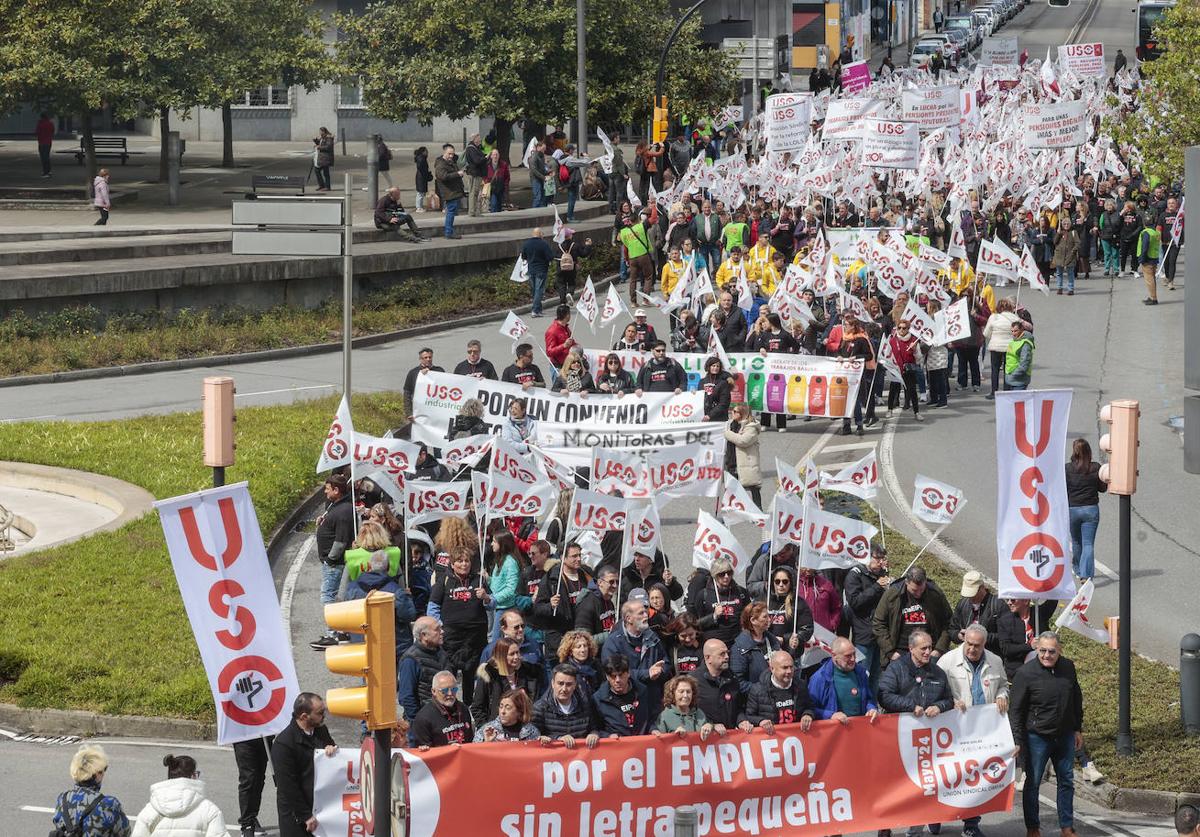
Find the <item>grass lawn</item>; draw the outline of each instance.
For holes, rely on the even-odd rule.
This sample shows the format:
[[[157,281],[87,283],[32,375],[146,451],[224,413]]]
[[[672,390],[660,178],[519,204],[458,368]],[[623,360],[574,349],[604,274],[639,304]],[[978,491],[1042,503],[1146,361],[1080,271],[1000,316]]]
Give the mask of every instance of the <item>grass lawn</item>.
[[[1179,673],[1169,666],[1134,655],[1132,662],[1132,730],[1136,753],[1132,758],[1119,757],[1115,750],[1118,696],[1118,652],[1069,630],[1060,633],[1066,656],[1075,661],[1084,697],[1085,722],[1084,727],[1085,743],[1097,766],[1111,783],[1123,787],[1179,792],[1200,793],[1200,747],[1195,739],[1184,735],[1179,706]],[[961,574],[926,553],[918,562],[941,587],[953,605],[959,598]],[[911,561],[919,548],[888,527],[889,565],[898,573]],[[873,511],[865,510],[864,518],[878,523]]]
[[[0,701],[27,706],[82,709],[111,714],[133,714],[215,720],[211,696],[166,550],[157,514],[150,514],[114,532],[96,535],[75,544],[0,561]],[[141,485],[160,500],[211,486],[211,471],[202,465],[201,420],[199,412],[98,423],[35,422],[0,425],[0,447],[6,459],[68,467],[110,475]],[[239,409],[237,464],[227,470],[228,483],[248,480],[263,534],[269,533],[318,482],[314,469],[320,445],[336,407],[338,396],[286,406]],[[355,396],[353,407],[356,427],[378,433],[396,424],[402,411],[399,393]]]
[[[31,318],[18,313],[0,321],[0,377],[6,377],[335,342],[342,338],[341,297],[316,310],[282,307],[259,313],[230,308],[136,313],[108,316],[93,307],[75,307]],[[421,277],[408,278],[386,290],[357,299],[354,314],[355,337],[520,306],[530,301],[529,285],[510,282],[511,264],[492,270],[434,282]],[[615,250],[602,238],[590,256],[581,262],[580,277],[605,275],[615,267]]]

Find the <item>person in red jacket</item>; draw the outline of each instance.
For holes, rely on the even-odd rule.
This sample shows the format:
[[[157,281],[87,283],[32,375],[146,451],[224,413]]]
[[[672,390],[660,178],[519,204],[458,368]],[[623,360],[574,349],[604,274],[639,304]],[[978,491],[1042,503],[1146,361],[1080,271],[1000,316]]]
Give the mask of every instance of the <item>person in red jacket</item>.
[[[555,366],[561,368],[569,351],[576,343],[572,336],[570,327],[571,309],[568,305],[560,304],[557,308],[554,322],[550,325],[545,334],[545,346],[547,356]]]
[[[831,581],[810,567],[800,567],[796,594],[807,603],[812,612],[814,621],[832,632],[836,632],[840,624],[842,616],[841,596]]]
[[[51,175],[51,146],[56,129],[55,124],[48,114],[43,112],[36,126],[35,131],[42,168],[42,177],[48,179]]]
[[[924,417],[919,414],[920,403],[917,392],[917,370],[921,361],[921,349],[915,336],[911,334],[909,321],[902,319],[898,323],[889,338],[891,352],[896,364],[900,368],[905,396],[905,409],[911,404],[916,421],[923,421]],[[889,388],[887,406],[889,417],[897,406],[901,389],[901,383],[892,382]]]

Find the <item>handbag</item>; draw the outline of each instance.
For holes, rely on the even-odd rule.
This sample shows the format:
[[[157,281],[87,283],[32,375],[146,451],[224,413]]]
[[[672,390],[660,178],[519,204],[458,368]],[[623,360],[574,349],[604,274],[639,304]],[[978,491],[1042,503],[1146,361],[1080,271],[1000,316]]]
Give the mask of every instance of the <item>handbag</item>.
[[[485,181],[481,187],[480,192],[480,197],[485,200],[490,198],[491,193],[492,181]]]
[[[103,799],[104,794],[98,793],[96,798],[84,809],[80,816],[75,822],[58,826],[53,830],[49,832],[49,837],[85,837],[85,832],[82,824],[87,821]]]

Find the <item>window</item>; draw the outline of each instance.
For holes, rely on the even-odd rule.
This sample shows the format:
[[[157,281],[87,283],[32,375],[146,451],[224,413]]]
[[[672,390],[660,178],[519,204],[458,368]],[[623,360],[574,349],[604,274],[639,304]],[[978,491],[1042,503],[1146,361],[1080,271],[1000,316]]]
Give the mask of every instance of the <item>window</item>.
[[[362,93],[362,87],[360,79],[343,79],[339,85],[339,91],[338,106],[342,108],[363,108]]]
[[[282,85],[270,85],[252,89],[246,92],[243,101],[236,103],[235,107],[265,108],[272,107],[290,107],[290,89]]]

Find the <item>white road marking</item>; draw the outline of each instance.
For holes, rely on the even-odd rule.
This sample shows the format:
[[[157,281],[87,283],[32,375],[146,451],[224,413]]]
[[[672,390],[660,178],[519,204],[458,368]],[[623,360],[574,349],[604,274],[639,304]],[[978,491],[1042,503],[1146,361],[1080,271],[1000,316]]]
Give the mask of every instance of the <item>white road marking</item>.
[[[829,445],[823,449],[826,453],[838,451],[853,451],[870,449],[875,447],[877,443],[873,442],[863,442],[847,443],[835,445]]]
[[[4,729],[0,729],[0,735],[12,739],[17,737],[18,733],[10,731]]]
[[[0,423],[14,423],[40,420],[53,419],[58,417],[57,414],[46,414],[48,415],[43,415],[27,417],[13,418],[0,419]]]
[[[291,638],[291,611],[294,592],[303,563],[310,550],[315,550],[315,534],[309,536],[303,546],[298,551],[289,568],[280,595],[280,604],[282,619],[287,637]]]
[[[120,738],[97,738],[89,739],[90,743],[102,744],[112,746],[129,746],[167,749],[176,748],[177,752],[182,742],[174,741],[152,741],[132,740]],[[231,752],[233,747],[188,741],[185,747],[192,749]]]
[[[240,398],[253,396],[277,394],[287,392],[296,392],[308,390],[325,389],[332,389],[336,386],[332,384],[326,384],[324,385],[317,385],[298,387],[291,387],[264,391],[260,391],[241,393],[235,393],[235,398]]]
[[[36,813],[48,813],[53,814],[56,809],[47,807],[23,805],[24,806],[20,806],[20,810]]]
[[[1092,817],[1081,814],[1077,810],[1073,814],[1075,820],[1080,820],[1098,831],[1111,837],[1157,837],[1161,835],[1165,837],[1173,832],[1163,828],[1154,827],[1151,831],[1142,823],[1135,824],[1139,831],[1131,831],[1115,824],[1104,824]],[[1039,794],[1039,800],[1052,810],[1056,810],[1057,801],[1044,794]],[[1014,813],[1020,812],[1019,805],[1014,804]]]

